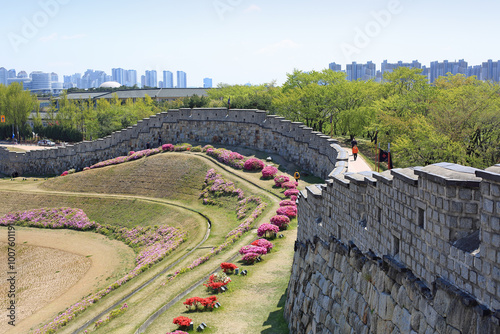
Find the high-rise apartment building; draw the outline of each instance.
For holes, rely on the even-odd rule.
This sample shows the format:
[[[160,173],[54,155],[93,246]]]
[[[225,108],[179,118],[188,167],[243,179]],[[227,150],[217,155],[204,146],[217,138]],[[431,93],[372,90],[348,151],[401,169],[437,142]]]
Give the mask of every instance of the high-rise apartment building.
[[[329,64],[329,69],[330,69],[336,72],[340,72],[342,71],[341,66],[340,64],[335,64],[337,63],[333,62]]]
[[[493,62],[491,59],[486,62],[483,62],[482,65],[481,76],[481,80],[489,81],[493,81],[497,82],[500,81],[500,61]]]
[[[0,84],[5,85],[6,87],[7,83],[8,75],[8,70],[3,67],[0,67]]]
[[[125,71],[126,78],[125,79],[125,85],[131,87],[137,85],[137,71],[135,70],[127,70],[129,71]]]
[[[466,75],[467,73],[468,66],[467,62],[462,59],[457,62],[449,62],[447,59],[442,62],[437,61],[431,62],[430,69],[430,83],[433,83],[437,78],[441,76],[445,76],[449,73],[454,74],[452,75],[458,74],[462,74]]]
[[[170,71],[163,71],[163,88],[172,88],[174,87],[173,80],[173,73]]]
[[[352,62],[352,64],[347,64],[346,66],[347,80],[353,81],[358,80],[369,80],[376,77],[376,66],[373,62],[369,61],[365,64],[357,64],[356,62]]]
[[[203,81],[203,88],[212,88],[212,79],[210,78],[204,78]]]
[[[182,71],[177,71],[177,88],[186,88],[187,86],[187,82],[186,73]]]
[[[388,63],[387,60],[384,60],[381,65],[381,71],[383,75],[386,72],[391,72],[400,67],[415,68],[421,69],[422,67],[421,63],[416,60],[415,60],[410,63],[404,63],[401,61],[396,62],[398,63]]]
[[[154,87],[155,89],[158,85],[157,82],[157,74],[156,70],[150,70],[152,71],[147,70],[145,73],[145,86],[150,87]]]
[[[112,68],[112,81],[115,81],[121,84],[121,85],[125,85],[125,70],[122,68]]]

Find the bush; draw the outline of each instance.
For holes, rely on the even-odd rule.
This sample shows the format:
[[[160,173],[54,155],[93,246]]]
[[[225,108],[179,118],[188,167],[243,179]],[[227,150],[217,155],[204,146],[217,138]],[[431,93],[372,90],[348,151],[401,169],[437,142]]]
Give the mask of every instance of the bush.
[[[180,316],[173,319],[173,323],[177,325],[182,328],[182,327],[186,328],[189,327],[192,321],[192,319],[182,316]]]
[[[255,253],[260,255],[264,255],[267,254],[267,248],[263,247],[256,246],[252,245],[246,245],[248,246],[243,246],[239,251],[240,254],[243,255],[249,253]]]
[[[265,165],[264,166],[264,162],[259,159],[255,158],[248,158],[244,163],[244,169],[247,170],[254,171],[263,169]]]
[[[263,168],[262,173],[262,177],[265,179],[269,179],[273,177],[278,173],[278,169],[276,167],[272,166],[267,166]]]
[[[270,222],[271,220],[271,224],[276,225],[281,230],[283,230],[287,228],[289,223],[290,223],[290,219],[288,216],[284,215],[276,215],[272,217],[271,216]]]
[[[210,145],[205,145],[202,149],[203,152],[205,152],[209,149],[213,150],[214,148],[214,146]]]
[[[163,145],[162,146],[162,150],[165,151],[174,151],[174,145],[172,144],[165,144]]]
[[[220,266],[224,273],[231,273],[236,269],[238,268],[235,264],[223,262]]]
[[[191,152],[202,152],[202,147],[200,146],[193,146],[195,147],[191,147]]]
[[[287,189],[284,193],[285,196],[288,197],[295,195],[296,196],[298,195],[300,191],[297,189]]]
[[[290,180],[290,178],[288,176],[284,175],[279,175],[274,178],[275,186],[280,187],[281,187],[283,183],[291,181]]]
[[[242,260],[247,264],[253,264],[260,256],[259,254],[255,253],[247,253],[243,256]]]
[[[264,248],[266,248],[268,253],[269,253],[272,248],[273,248],[273,244],[267,240],[265,239],[258,239],[254,241],[250,244],[252,245]]]
[[[294,182],[283,182],[281,185],[282,188],[291,189],[296,189],[296,183]]]
[[[206,298],[197,297],[187,298],[185,302],[182,304],[186,305],[186,308],[191,311],[202,311],[214,308],[217,301],[217,297],[215,296],[211,296]],[[191,308],[193,307],[194,309]]]
[[[278,215],[284,215],[290,218],[293,218],[297,216],[297,207],[295,206],[283,206],[279,208],[276,211]]]
[[[268,224],[267,223],[260,225],[257,231],[257,235],[260,237],[265,237],[263,238],[270,237],[275,237],[275,235],[279,230],[278,226],[272,224]]]
[[[217,293],[221,291],[222,286],[224,286],[228,284],[232,280],[224,273],[215,273],[210,276],[208,280],[204,285],[205,286],[209,289],[213,290],[212,291]]]
[[[295,202],[294,202],[291,200],[282,200],[284,201],[280,201],[279,204],[281,206],[296,206]]]

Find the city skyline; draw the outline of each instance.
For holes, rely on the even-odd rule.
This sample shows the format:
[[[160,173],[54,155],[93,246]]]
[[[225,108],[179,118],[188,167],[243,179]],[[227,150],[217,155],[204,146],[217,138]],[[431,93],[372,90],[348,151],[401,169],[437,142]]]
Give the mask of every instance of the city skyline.
[[[483,0],[473,4],[464,0],[449,2],[390,0],[361,0],[356,2],[324,1],[314,0],[306,5],[302,2],[229,0],[179,2],[149,1],[139,4],[133,1],[79,2],[68,0],[28,0],[22,3],[10,2],[4,4],[4,15],[0,25],[3,32],[0,36],[0,66],[28,71],[57,72],[60,77],[92,69],[109,71],[117,67],[136,70],[138,74],[154,70],[158,72],[158,81],[164,69],[181,69],[189,75],[189,82],[202,86],[203,78],[214,77],[214,87],[219,83],[238,84],[259,84],[274,81],[281,85],[295,68],[304,71],[325,69],[332,60],[342,64],[375,62],[419,59],[422,64],[444,60],[466,59],[470,64],[478,64],[489,59],[498,60],[500,53],[500,46],[489,37],[498,30],[499,24],[496,15],[500,8],[500,3]],[[134,12],[134,20],[122,19]]]

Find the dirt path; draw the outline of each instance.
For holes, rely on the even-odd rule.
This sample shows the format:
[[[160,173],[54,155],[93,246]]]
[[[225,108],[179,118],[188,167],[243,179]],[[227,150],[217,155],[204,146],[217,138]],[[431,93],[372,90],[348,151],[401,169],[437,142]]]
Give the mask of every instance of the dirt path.
[[[82,272],[81,268],[74,268],[66,273],[65,277],[58,277],[53,274],[61,268],[61,264],[57,258],[49,257],[44,259],[40,258],[37,264],[47,270],[53,269],[51,272],[53,279],[49,280],[29,276],[28,270],[19,272],[19,276],[32,283],[27,286],[24,294],[28,297],[24,302],[29,305],[22,305],[23,301],[20,301],[20,309],[28,309],[23,314],[19,314],[19,322],[14,329],[7,325],[5,320],[0,322],[0,333],[27,333],[29,329],[54,318],[64,305],[74,304],[84,296],[94,291],[106,283],[108,277],[120,276],[127,267],[133,267],[135,255],[131,248],[122,243],[91,232],[80,232],[68,230],[48,230],[16,227],[16,243],[20,245],[29,245],[52,256],[64,256],[69,255],[86,269]],[[7,242],[7,233],[5,228],[0,228],[0,242]],[[5,258],[6,254],[2,253],[0,259],[2,265],[7,262]],[[5,280],[6,271],[2,271],[0,277],[1,282]],[[66,279],[71,281],[58,284]],[[23,262],[17,265],[22,266]]]

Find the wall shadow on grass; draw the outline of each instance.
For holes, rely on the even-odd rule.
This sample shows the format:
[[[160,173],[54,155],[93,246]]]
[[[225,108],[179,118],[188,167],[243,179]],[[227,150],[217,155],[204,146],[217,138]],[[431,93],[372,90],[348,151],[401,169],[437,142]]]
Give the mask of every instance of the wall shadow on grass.
[[[267,334],[288,334],[289,332],[288,325],[284,317],[284,308],[287,294],[285,290],[285,293],[281,296],[279,301],[277,305],[279,310],[270,313],[269,316],[263,324],[264,327],[271,326],[271,327],[264,330],[260,333]]]

